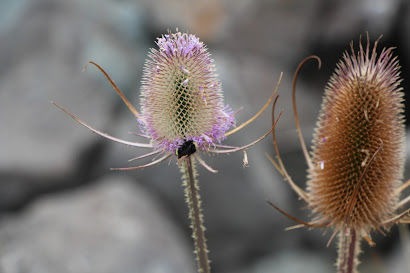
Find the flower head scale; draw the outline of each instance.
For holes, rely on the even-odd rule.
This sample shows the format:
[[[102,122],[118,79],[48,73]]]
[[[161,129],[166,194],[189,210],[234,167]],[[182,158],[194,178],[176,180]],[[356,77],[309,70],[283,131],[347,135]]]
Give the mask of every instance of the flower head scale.
[[[206,46],[193,34],[179,33],[168,33],[157,40],[158,50],[152,49],[146,62],[144,72],[141,90],[141,119],[142,129],[146,134],[151,136],[154,147],[159,148],[173,152],[186,141],[191,140],[197,144],[199,149],[203,150],[220,142],[224,137],[225,132],[234,124],[233,111],[224,106],[221,85],[215,73],[215,67]]]
[[[307,192],[298,187],[292,180],[286,171],[280,158],[275,136],[274,141],[275,151],[278,157],[278,162],[270,158],[273,164],[286,179],[295,192],[304,200],[316,215],[314,221],[307,223],[291,216],[271,203],[279,211],[301,224],[300,226],[333,228],[334,232],[329,241],[339,232],[340,238],[338,272],[356,272],[358,249],[362,237],[371,245],[375,245],[370,236],[370,231],[387,228],[394,223],[410,223],[410,209],[396,215],[396,211],[410,201],[409,197],[398,202],[400,193],[410,182],[400,186],[404,167],[404,142],[405,138],[403,92],[400,86],[399,68],[397,58],[392,55],[393,48],[384,49],[378,57],[376,51],[378,40],[371,51],[369,40],[365,49],[359,43],[359,51],[357,55],[351,43],[351,55],[345,53],[342,60],[338,65],[325,90],[322,106],[314,136],[311,158],[304,144],[299,125],[295,99],[295,85],[297,76],[304,63],[313,58],[320,62],[320,58],[313,56],[308,58],[300,64],[295,73],[293,92],[293,104],[298,132],[308,167]]]
[[[229,127],[234,126],[234,112],[230,110],[228,106],[224,106],[221,85],[215,73],[215,67],[206,46],[194,35],[179,32],[175,33],[170,32],[157,40],[158,50],[152,48],[145,65],[141,89],[141,113],[135,109],[103,68],[91,61],[87,62],[84,71],[90,63],[97,67],[105,76],[127,106],[137,119],[143,134],[134,134],[148,139],[150,143],[142,143],[123,140],[114,137],[95,129],[79,119],[64,108],[53,102],[52,103],[63,111],[76,121],[96,133],[113,141],[135,147],[153,149],[153,151],[131,160],[135,160],[155,156],[152,162],[135,167],[113,168],[113,170],[132,170],[141,169],[152,166],[175,156],[178,156],[178,164],[191,155],[203,166],[213,173],[218,172],[212,168],[199,156],[198,151],[204,151],[208,153],[230,153],[243,150],[247,159],[245,150],[262,140],[272,131],[273,127],[268,132],[258,139],[246,145],[239,147],[220,145],[221,140],[252,122],[267,108],[275,96],[281,80],[281,75],[272,95],[258,113],[248,121],[228,132]],[[247,165],[247,160],[243,161]]]

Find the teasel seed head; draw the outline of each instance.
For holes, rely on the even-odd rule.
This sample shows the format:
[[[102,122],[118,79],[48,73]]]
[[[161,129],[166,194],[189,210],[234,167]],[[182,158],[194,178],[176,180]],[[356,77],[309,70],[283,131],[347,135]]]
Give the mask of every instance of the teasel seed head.
[[[322,105],[313,140],[312,159],[312,166],[309,170],[308,181],[308,204],[317,215],[321,222],[337,228],[350,228],[364,235],[393,216],[398,200],[396,190],[401,184],[405,159],[404,148],[405,137],[403,93],[400,86],[399,67],[397,58],[392,55],[393,48],[384,49],[378,57],[376,51],[378,40],[371,51],[369,41],[365,50],[360,43],[357,55],[351,43],[351,55],[345,52],[326,88]]]
[[[192,140],[197,144],[199,149],[204,149],[221,141],[224,137],[225,132],[234,124],[233,112],[228,107],[224,106],[221,85],[215,72],[215,67],[206,47],[194,34],[180,33],[169,33],[157,39],[156,43],[160,50],[152,49],[145,64],[141,90],[141,114],[140,121],[143,132],[150,136],[154,147],[174,152],[186,141]]]

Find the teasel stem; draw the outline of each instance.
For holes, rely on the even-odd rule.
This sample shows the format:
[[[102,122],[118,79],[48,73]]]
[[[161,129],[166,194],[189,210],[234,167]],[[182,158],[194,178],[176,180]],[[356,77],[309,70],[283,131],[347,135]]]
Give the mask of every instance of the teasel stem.
[[[210,262],[208,256],[208,250],[206,242],[205,233],[205,228],[203,224],[203,217],[201,209],[201,203],[199,191],[199,187],[198,182],[196,178],[197,175],[195,165],[195,158],[188,156],[183,161],[180,168],[182,173],[183,184],[185,192],[186,200],[188,204],[189,212],[189,217],[191,220],[191,225],[193,232],[192,236],[194,240],[195,252],[197,256],[198,266],[198,273],[210,273]]]
[[[337,273],[357,273],[357,266],[359,263],[358,256],[360,253],[360,247],[361,235],[357,234],[356,229],[348,228],[339,232],[339,239],[338,260],[337,265],[338,269]]]

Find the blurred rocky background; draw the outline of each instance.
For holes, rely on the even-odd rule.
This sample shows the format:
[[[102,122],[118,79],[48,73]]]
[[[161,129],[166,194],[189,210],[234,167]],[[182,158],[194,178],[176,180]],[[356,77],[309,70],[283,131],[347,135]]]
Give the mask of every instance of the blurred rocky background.
[[[304,187],[306,179],[306,166],[297,137],[291,108],[290,89],[294,70],[300,61],[308,55],[315,54],[321,57],[323,63],[321,71],[313,61],[303,68],[298,84],[297,97],[304,138],[310,142],[320,105],[323,89],[336,64],[352,40],[357,46],[360,35],[365,37],[368,30],[372,42],[383,34],[379,49],[385,46],[395,46],[402,66],[403,87],[409,91],[410,39],[410,4],[408,0],[263,0],[207,0],[191,1],[139,0],[1,0],[0,8],[0,273],[103,273],[107,272],[176,273],[196,272],[189,223],[178,169],[173,161],[169,166],[165,163],[140,171],[123,172],[109,171],[110,167],[132,166],[139,163],[126,161],[145,151],[113,143],[90,132],[50,104],[50,100],[57,102],[94,127],[120,138],[138,140],[128,132],[139,132],[138,123],[99,71],[91,66],[81,74],[86,61],[92,60],[103,66],[135,106],[139,108],[139,90],[144,61],[150,47],[155,47],[154,39],[169,30],[188,31],[197,35],[207,44],[214,59],[222,82],[226,101],[233,109],[244,108],[237,116],[238,125],[256,113],[271,94],[281,72],[283,72],[278,109],[284,109],[277,131],[279,146],[288,171],[297,183]],[[242,153],[205,158],[207,162],[220,172],[215,175],[200,167],[200,182],[213,273],[335,272],[336,240],[326,249],[332,231],[303,229],[283,231],[294,223],[268,206],[265,200],[270,200],[292,214],[305,220],[311,219],[311,214],[269,162],[264,153],[274,154],[270,138],[248,150],[250,168],[242,168]],[[375,248],[363,244],[361,272],[384,273],[409,273],[410,244],[400,237],[396,226],[386,237],[374,233]],[[253,123],[223,143],[229,145],[244,145],[256,139],[270,128],[270,114],[268,110]],[[405,177],[410,177],[408,162]]]

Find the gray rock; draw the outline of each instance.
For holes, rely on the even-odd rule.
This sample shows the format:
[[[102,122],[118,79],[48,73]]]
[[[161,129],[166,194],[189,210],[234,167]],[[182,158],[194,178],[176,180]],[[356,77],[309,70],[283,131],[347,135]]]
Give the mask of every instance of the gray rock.
[[[194,3],[189,0],[168,1],[164,0],[143,0],[139,1],[143,5],[145,10],[150,16],[148,27],[152,28],[152,31],[157,35],[163,34],[168,29],[174,32],[177,27],[180,31],[196,34],[204,41],[214,40],[215,35],[221,32],[227,18],[226,10],[230,5],[221,1],[215,0],[199,0]]]
[[[110,1],[98,1],[98,6],[96,2],[39,0],[35,1],[1,1],[0,54],[0,122],[5,128],[0,135],[0,171],[3,176],[0,194],[0,210],[21,207],[28,200],[39,193],[74,183],[78,184],[81,179],[58,179],[59,177],[66,178],[87,169],[92,170],[95,159],[86,154],[102,152],[97,143],[100,139],[52,105],[51,100],[61,105],[94,127],[104,131],[112,125],[115,116],[117,97],[108,82],[95,67],[91,66],[84,73],[80,73],[88,60],[92,60],[103,66],[115,80],[120,81],[126,94],[130,86],[137,84],[135,77],[137,62],[141,66],[143,61],[134,45],[134,40],[144,43],[141,27],[142,13],[132,11],[137,9],[138,4],[115,5]],[[108,11],[114,15],[105,17],[91,15],[96,7],[100,15]],[[80,162],[84,158],[91,161]]]
[[[258,262],[255,265],[249,272],[258,273],[291,273],[298,272],[313,273],[317,273],[336,272],[336,268],[333,266],[333,262],[329,260],[324,259],[317,254],[319,253],[314,253],[306,251],[302,251],[298,249],[286,249],[281,252],[262,259]]]
[[[308,46],[307,42],[311,34],[312,19],[320,3],[320,0],[308,1],[289,1],[285,0],[265,1],[261,1],[257,2],[249,0],[227,2],[226,9],[230,11],[231,16],[227,17],[226,22],[218,37],[224,46],[234,51],[239,56],[245,52],[250,52],[260,56],[266,61],[288,68],[294,63],[302,52],[305,56],[311,54],[305,53]]]
[[[124,82],[134,81],[135,67],[137,62],[142,62],[130,41],[140,35],[137,27],[134,34],[127,32],[116,32],[115,27],[120,28],[137,20],[133,18],[127,20],[104,20],[100,17],[84,16],[92,7],[75,2],[38,0],[19,5],[6,1],[13,8],[7,9],[6,3],[4,9],[11,12],[2,26],[0,34],[0,44],[3,49],[0,54],[0,124],[7,124],[7,129],[0,134],[0,170],[13,171],[18,167],[18,171],[32,174],[67,175],[77,166],[77,158],[81,151],[95,141],[95,136],[86,130],[82,129],[55,107],[50,104],[50,100],[57,102],[97,128],[105,128],[111,119],[116,101],[115,95],[108,83],[95,68],[91,67],[84,73],[80,73],[87,60],[94,60],[112,74],[114,79]],[[110,1],[106,1],[98,7],[100,13],[108,11],[121,14],[120,8],[111,9]],[[126,16],[108,17],[111,18],[125,18]],[[112,31],[106,30],[112,26]],[[128,34],[128,40],[124,39]],[[122,69],[116,69],[121,65]]]
[[[394,28],[397,21],[396,17],[400,10],[400,6],[401,0],[381,0],[373,1],[363,0],[355,1],[357,0],[339,1],[335,0],[329,1],[323,0],[318,7],[315,15],[311,18],[313,23],[311,26],[314,31],[311,42],[317,44],[344,44],[348,41],[354,39],[356,43],[359,34],[366,35],[366,31],[370,32],[370,36],[374,39],[383,34],[388,36],[390,31]]]
[[[20,215],[3,218],[0,225],[0,271],[4,273],[26,272],[39,273],[83,273],[140,272],[149,273],[194,272],[193,254],[186,237],[182,236],[181,232],[170,219],[167,212],[152,195],[127,179],[116,176],[112,176],[101,180],[89,187],[64,193],[51,197],[44,198],[36,202]]]

